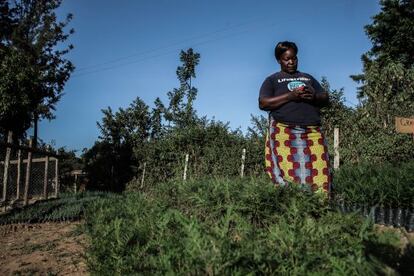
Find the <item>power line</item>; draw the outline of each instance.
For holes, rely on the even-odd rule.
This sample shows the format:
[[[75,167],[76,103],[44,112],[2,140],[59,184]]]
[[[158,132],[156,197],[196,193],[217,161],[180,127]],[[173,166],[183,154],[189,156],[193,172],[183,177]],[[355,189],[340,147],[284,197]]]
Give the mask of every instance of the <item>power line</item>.
[[[176,46],[184,43],[194,41],[194,40],[206,38],[210,36],[215,35],[222,33],[248,25],[258,23],[256,22],[261,22],[267,19],[253,20],[224,28],[211,32],[195,36],[163,46],[157,48],[151,49],[121,57],[115,59],[100,63],[83,67],[76,69],[75,73],[81,73],[82,71],[86,71],[93,68],[119,62],[123,60],[130,59],[130,58],[144,55],[162,50],[171,48],[172,46]]]
[[[83,72],[76,74],[76,73],[71,77],[78,77],[110,70],[120,67],[145,61],[167,55],[171,53],[175,53],[182,48],[176,48],[169,51],[162,53],[150,56],[145,57],[145,56],[140,59],[132,61],[125,62],[113,65],[108,67],[100,68],[95,70]],[[198,42],[191,45],[192,46],[197,46],[213,42],[242,34],[246,33],[255,29],[258,27],[273,27],[278,23],[271,23],[273,24],[262,26],[257,26],[244,30],[219,37]],[[114,63],[114,61],[111,62],[103,63],[101,64],[107,64]],[[150,50],[146,52],[154,52],[158,50]],[[169,46],[161,48],[164,49],[171,47]],[[117,60],[122,60],[127,58],[121,58]],[[133,56],[138,56],[136,55],[130,55]]]

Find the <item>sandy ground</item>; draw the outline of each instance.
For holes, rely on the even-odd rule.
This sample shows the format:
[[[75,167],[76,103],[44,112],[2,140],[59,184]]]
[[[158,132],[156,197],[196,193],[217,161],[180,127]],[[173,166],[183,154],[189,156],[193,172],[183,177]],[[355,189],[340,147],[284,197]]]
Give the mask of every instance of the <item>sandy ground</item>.
[[[73,222],[71,223],[58,223],[24,224],[0,226],[0,275],[87,275],[87,269],[84,257],[86,242],[85,236],[81,234],[78,228],[81,222]]]

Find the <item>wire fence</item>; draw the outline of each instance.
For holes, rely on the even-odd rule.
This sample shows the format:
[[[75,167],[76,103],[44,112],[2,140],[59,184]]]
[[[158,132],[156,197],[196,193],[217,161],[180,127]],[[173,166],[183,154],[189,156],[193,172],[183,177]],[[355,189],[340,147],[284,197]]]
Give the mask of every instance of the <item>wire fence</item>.
[[[6,211],[18,207],[24,206],[38,200],[47,199],[53,197],[57,197],[59,193],[59,161],[56,155],[48,151],[35,149],[31,146],[31,142],[26,146],[12,144],[11,139],[6,143],[0,143],[0,204],[2,211]]]

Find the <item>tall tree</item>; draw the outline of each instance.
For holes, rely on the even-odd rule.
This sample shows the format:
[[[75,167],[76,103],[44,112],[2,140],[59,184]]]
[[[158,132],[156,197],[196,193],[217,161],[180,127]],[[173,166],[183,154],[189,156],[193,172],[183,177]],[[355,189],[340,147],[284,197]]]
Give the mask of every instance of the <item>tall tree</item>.
[[[74,66],[65,56],[73,48],[72,44],[65,47],[61,45],[73,32],[73,28],[66,33],[65,28],[72,19],[72,15],[68,14],[63,22],[58,20],[55,11],[61,4],[62,0],[3,0],[0,7],[2,12],[1,19],[11,23],[2,32],[0,54],[0,120],[3,130],[8,129],[23,134],[32,123],[34,127],[35,144],[37,140],[37,121],[45,118],[53,120],[56,104],[61,98],[65,84],[69,78]]]
[[[407,68],[414,64],[414,57],[413,53],[414,47],[414,1],[410,0],[383,0],[380,2],[382,7],[381,12],[373,17],[373,22],[365,27],[365,30],[373,45],[369,52],[367,53],[368,57],[385,62],[389,59],[400,62]]]
[[[176,73],[181,87],[173,89],[173,91],[168,92],[169,105],[165,115],[166,119],[178,127],[184,127],[193,124],[196,120],[196,114],[193,107],[193,103],[197,95],[197,89],[192,86],[192,79],[196,78],[195,67],[199,64],[200,54],[193,51],[190,47],[187,51],[181,51],[180,56],[181,66],[178,66]]]
[[[155,107],[152,109],[151,120],[151,139],[158,139],[163,135],[164,129],[162,122],[162,118],[164,113],[165,113],[165,108],[161,100],[157,97],[155,101],[154,102]]]
[[[404,68],[408,69],[414,65],[414,31],[414,1],[410,0],[380,0],[381,12],[374,16],[371,24],[365,26],[365,31],[372,44],[372,48],[367,52],[362,55],[363,74],[353,75],[350,77],[361,84],[361,86],[358,91],[358,97],[362,99],[367,96],[367,92],[366,85],[368,85],[367,75],[365,73],[373,67],[381,68],[386,66],[391,62],[395,64],[401,63]]]

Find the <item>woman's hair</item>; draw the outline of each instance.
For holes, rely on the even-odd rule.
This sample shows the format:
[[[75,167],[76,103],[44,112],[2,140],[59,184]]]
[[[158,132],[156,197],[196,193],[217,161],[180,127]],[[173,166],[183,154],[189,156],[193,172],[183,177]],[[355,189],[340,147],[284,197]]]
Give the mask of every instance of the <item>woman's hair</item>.
[[[296,54],[298,53],[298,49],[295,43],[294,42],[286,41],[282,41],[284,42],[279,42],[276,46],[274,52],[276,60],[280,60],[281,55],[284,53],[289,49],[291,49],[295,51],[295,55]]]

